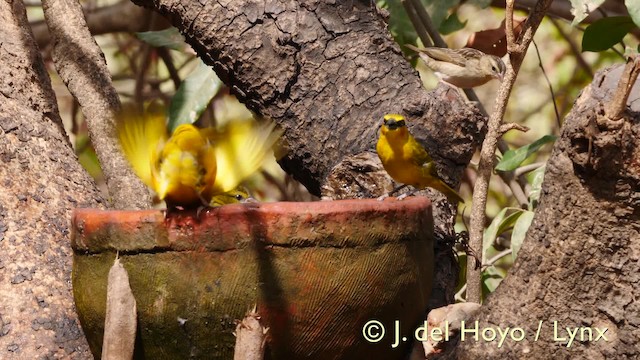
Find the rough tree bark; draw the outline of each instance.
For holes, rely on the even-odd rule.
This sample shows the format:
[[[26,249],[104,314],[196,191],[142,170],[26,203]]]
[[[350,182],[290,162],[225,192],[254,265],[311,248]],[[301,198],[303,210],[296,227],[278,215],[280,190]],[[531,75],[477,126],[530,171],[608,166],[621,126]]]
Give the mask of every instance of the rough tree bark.
[[[63,1],[43,0],[42,5],[46,21],[53,40],[53,58],[58,74],[81,107],[86,119],[89,134],[103,173],[110,194],[110,204],[119,209],[142,209],[151,206],[151,197],[148,189],[134,173],[120,149],[116,133],[116,117],[121,107],[118,95],[112,84],[104,55],[89,31],[80,4],[77,0]]]
[[[83,358],[91,356],[75,314],[71,289],[71,254],[69,234],[69,220],[74,207],[99,207],[102,200],[94,183],[78,162],[64,131],[49,78],[30,31],[22,1],[0,1],[0,122],[0,255],[0,359]]]
[[[623,68],[617,67],[597,74],[592,84],[584,90],[565,120],[561,137],[557,142],[547,166],[539,206],[525,242],[509,275],[490,297],[477,316],[479,329],[517,327],[523,328],[526,336],[523,341],[506,340],[500,349],[496,341],[475,341],[467,339],[455,354],[458,359],[518,359],[527,357],[544,359],[577,358],[591,359],[636,358],[640,355],[640,289],[637,285],[640,281],[640,108],[640,85],[636,84],[627,103],[632,108],[624,126],[608,126],[601,121],[604,105],[611,101]],[[568,347],[569,335],[565,327],[579,327],[578,338]],[[566,340],[554,340],[553,321],[557,321],[557,334]],[[541,323],[540,338],[534,342],[535,335]],[[597,328],[605,333],[606,341],[599,337]],[[591,328],[592,337],[589,341],[587,327]]]
[[[379,176],[380,163],[373,151],[377,137],[377,130],[385,113],[397,112],[408,116],[411,131],[423,141],[437,163],[438,171],[450,184],[456,184],[483,136],[485,120],[476,109],[465,103],[456,92],[444,87],[428,92],[424,90],[417,73],[403,57],[398,45],[393,41],[380,17],[369,1],[325,1],[255,0],[200,2],[173,0],[135,0],[138,4],[154,9],[167,18],[186,36],[187,40],[205,62],[212,65],[220,77],[251,110],[275,120],[285,131],[284,137],[290,150],[281,163],[284,169],[303,183],[312,193],[335,198],[348,197],[372,197],[380,195],[390,188],[389,178]],[[450,276],[456,268],[449,245],[437,260],[436,277],[444,279],[446,284],[434,290],[435,296],[434,306],[452,302],[456,276]],[[453,212],[445,201],[438,201],[435,207],[436,238],[443,241],[453,241]],[[327,182],[332,173],[339,182]],[[437,199],[443,199],[442,195],[431,193]]]

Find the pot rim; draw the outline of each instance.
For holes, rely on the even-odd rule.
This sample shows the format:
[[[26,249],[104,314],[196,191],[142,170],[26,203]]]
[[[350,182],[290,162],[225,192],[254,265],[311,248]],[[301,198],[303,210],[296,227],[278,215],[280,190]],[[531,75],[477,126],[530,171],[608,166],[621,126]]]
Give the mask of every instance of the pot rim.
[[[313,241],[316,235],[343,236],[350,238],[344,243],[330,241],[323,245],[340,247],[364,245],[368,240],[366,234],[376,231],[386,231],[398,234],[390,240],[397,241],[396,237],[402,237],[409,232],[433,226],[431,201],[425,196],[413,196],[400,201],[394,198],[388,198],[383,201],[375,199],[355,199],[307,202],[276,202],[232,204],[200,211],[192,210],[178,211],[165,217],[166,209],[134,210],[107,210],[91,208],[78,208],[73,211],[71,241],[74,252],[81,253],[121,252],[125,253],[204,250],[209,251],[226,251],[247,246],[251,239],[257,239],[266,244],[285,246],[290,240],[298,246],[319,246]],[[348,234],[350,228],[360,232],[353,235]]]

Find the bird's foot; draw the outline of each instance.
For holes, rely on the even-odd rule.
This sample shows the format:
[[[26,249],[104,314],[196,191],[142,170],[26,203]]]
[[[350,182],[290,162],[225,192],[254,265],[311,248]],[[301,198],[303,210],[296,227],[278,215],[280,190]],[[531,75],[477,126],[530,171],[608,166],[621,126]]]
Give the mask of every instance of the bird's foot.
[[[200,205],[196,210],[196,218],[199,222],[201,219],[201,215],[203,211],[208,209],[210,208],[212,208],[207,205]]]
[[[171,216],[180,212],[181,211],[182,211],[185,209],[181,206],[171,205],[167,205],[167,207],[164,212],[165,217],[165,221],[166,220]]]
[[[405,184],[403,184],[396,187],[386,195],[389,196],[390,196],[396,193],[409,185]]]
[[[416,191],[417,193],[417,189],[414,188],[407,192],[397,197],[397,200],[400,201],[401,201],[409,196],[413,196]]]
[[[378,197],[377,200],[378,201],[382,201],[389,197],[390,195],[390,193],[385,193],[387,194],[383,194],[383,195]]]

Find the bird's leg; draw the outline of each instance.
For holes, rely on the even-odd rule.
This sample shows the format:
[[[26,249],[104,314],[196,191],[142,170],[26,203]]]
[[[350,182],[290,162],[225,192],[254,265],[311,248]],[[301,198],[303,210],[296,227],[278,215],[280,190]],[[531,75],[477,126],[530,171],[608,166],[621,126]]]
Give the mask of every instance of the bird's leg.
[[[409,196],[411,196],[419,189],[414,188],[413,189],[406,193],[402,194],[396,198],[398,199],[396,200],[400,201],[404,199]]]
[[[201,203],[198,207],[196,211],[196,220],[197,218],[199,222],[200,220],[200,216],[203,210],[205,210],[212,207],[210,205],[204,198],[201,194],[198,194],[200,199]]]
[[[171,204],[173,203],[167,202],[165,200],[167,207],[165,211],[165,220],[167,220],[170,216],[170,215],[180,212],[178,211],[182,211],[185,209],[183,207],[176,205]]]
[[[403,184],[396,187],[391,191],[388,194],[388,196],[392,196],[395,192],[396,193],[401,190],[408,186],[407,184]]]
[[[378,201],[382,201],[387,198],[391,196],[395,193],[408,186],[407,184],[403,184],[401,185],[396,187],[389,192],[377,198]]]

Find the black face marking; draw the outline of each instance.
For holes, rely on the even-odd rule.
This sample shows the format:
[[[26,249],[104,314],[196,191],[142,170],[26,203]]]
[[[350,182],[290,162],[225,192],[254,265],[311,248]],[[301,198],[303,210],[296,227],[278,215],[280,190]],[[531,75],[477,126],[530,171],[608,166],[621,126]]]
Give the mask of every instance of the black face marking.
[[[396,121],[394,120],[390,120],[386,122],[386,126],[391,130],[395,130],[397,129],[405,126],[405,121],[403,120]]]

